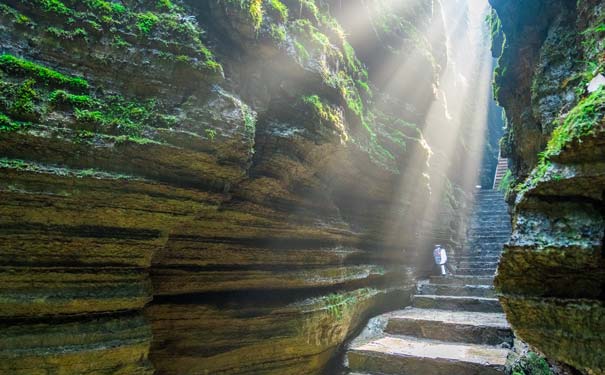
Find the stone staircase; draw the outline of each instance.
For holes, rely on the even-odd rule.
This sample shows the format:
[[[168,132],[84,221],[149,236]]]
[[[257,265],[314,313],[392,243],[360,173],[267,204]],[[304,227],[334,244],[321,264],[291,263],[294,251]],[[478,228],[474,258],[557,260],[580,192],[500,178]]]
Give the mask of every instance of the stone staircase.
[[[496,190],[498,189],[503,178],[508,170],[508,159],[500,157],[499,157],[497,166],[494,179],[493,189]]]
[[[351,343],[347,355],[347,364],[351,375],[420,375],[505,374],[505,365],[513,339],[513,334],[506,320],[492,285],[502,245],[510,236],[510,224],[506,206],[500,193],[492,190],[481,190],[477,193],[474,211],[463,254],[456,259],[457,270],[455,275],[445,277],[435,276],[417,283],[417,294],[412,297],[412,306],[403,310],[390,313],[372,319],[362,334]]]

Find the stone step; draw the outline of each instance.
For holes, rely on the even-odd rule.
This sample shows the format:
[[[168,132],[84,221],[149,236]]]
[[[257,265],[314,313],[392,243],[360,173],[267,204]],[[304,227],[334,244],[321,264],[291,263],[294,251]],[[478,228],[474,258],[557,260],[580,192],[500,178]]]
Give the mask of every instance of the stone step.
[[[472,216],[470,220],[471,224],[478,224],[490,222],[490,221],[500,223],[510,223],[510,217],[508,214],[494,213],[490,213],[484,212],[486,213],[477,213]]]
[[[497,251],[501,252],[503,250],[504,242],[497,244],[482,244],[478,243],[474,242],[476,243],[468,243],[464,245],[464,248],[467,249],[466,251],[476,252]]]
[[[498,228],[494,227],[481,227],[476,229],[472,229],[468,231],[468,236],[471,237],[475,236],[478,237],[487,236],[488,234],[493,237],[510,237],[511,233],[512,232],[505,228]]]
[[[496,375],[505,373],[505,363],[508,354],[507,350],[485,345],[448,343],[438,341],[401,336],[394,336],[386,335],[371,342],[352,347],[347,354],[349,370],[365,373],[396,375]]]
[[[505,237],[484,236],[480,237],[476,236],[467,238],[464,244],[467,247],[476,247],[480,248],[491,247],[501,247],[510,240],[510,235]]]
[[[478,276],[456,275],[451,275],[449,276],[431,276],[430,281],[435,284],[456,285],[481,285],[492,286],[494,278],[489,276]]]
[[[458,262],[458,267],[461,268],[497,268],[498,264],[498,261],[476,261],[472,260],[474,261],[462,261]]]
[[[495,275],[496,269],[495,267],[490,267],[488,268],[459,268],[456,270],[456,274],[459,275],[484,275],[488,276],[491,275]]]
[[[510,228],[506,226],[502,226],[504,225],[502,221],[494,221],[490,222],[480,222],[473,224],[468,227],[469,232],[477,231],[482,230],[488,230],[495,231],[506,232],[510,233]]]
[[[513,337],[512,330],[507,322],[504,314],[494,313],[486,313],[408,308],[394,313],[389,319],[385,332],[395,335],[404,335],[451,342],[458,342],[488,345],[500,345],[504,343],[512,345]]]
[[[418,308],[449,310],[460,311],[479,312],[502,313],[503,311],[498,299],[496,298],[457,296],[425,295],[414,295],[412,299],[412,306]]]
[[[418,287],[418,294],[423,295],[440,295],[463,296],[470,296],[494,298],[496,296],[495,291],[493,286],[483,285],[449,285],[428,283]]]
[[[507,225],[503,228],[511,227],[510,217],[509,215],[499,214],[491,214],[489,215],[485,214],[483,215],[475,215],[470,218],[470,222],[471,226],[479,225],[494,224],[501,225]]]
[[[460,255],[455,257],[455,261],[456,260],[460,262],[495,262],[495,263],[499,262],[499,256],[483,256],[467,255],[464,253]]]
[[[494,235],[489,233],[487,234],[481,234],[469,235],[466,240],[467,243],[474,243],[472,242],[481,243],[490,243],[488,244],[495,243],[502,244],[507,243],[510,237],[510,233],[505,235]]]
[[[509,225],[501,220],[485,220],[487,221],[482,221],[472,222],[469,227],[470,230],[483,230],[486,228],[494,229],[493,228],[497,227],[502,230],[511,231],[512,229]]]
[[[475,206],[473,214],[478,213],[490,212],[499,213],[508,213],[508,209],[505,203],[500,201],[492,200],[485,200],[478,203],[480,204]]]
[[[463,252],[464,256],[468,256],[473,258],[476,259],[480,259],[482,260],[489,257],[498,257],[502,254],[502,249],[498,248],[487,249],[487,248],[482,249],[478,249],[474,248],[475,249],[470,249]]]

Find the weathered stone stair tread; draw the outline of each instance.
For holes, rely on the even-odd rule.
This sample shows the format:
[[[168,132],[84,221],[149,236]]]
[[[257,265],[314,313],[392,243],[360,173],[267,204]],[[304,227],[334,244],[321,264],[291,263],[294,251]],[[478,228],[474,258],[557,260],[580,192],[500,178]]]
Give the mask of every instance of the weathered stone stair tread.
[[[441,284],[445,284],[452,285],[450,284],[461,285],[493,285],[493,276],[482,276],[460,275],[454,275],[445,277],[441,276],[431,276],[431,283]]]
[[[475,311],[480,312],[502,312],[501,306],[497,298],[458,296],[425,295],[424,295],[415,295],[413,298],[413,306],[420,308],[440,309],[449,310]]]
[[[458,268],[457,273],[457,274],[462,275],[494,275],[496,271],[496,267],[484,268],[472,267],[474,268]]]
[[[495,297],[495,290],[493,286],[489,285],[462,285],[440,284],[430,283],[419,287],[419,294],[430,295],[440,295],[463,296],[469,296],[486,297],[491,298]]]
[[[408,308],[395,313],[390,317],[385,331],[390,334],[404,335],[439,340],[489,345],[499,345],[503,343],[512,344],[513,335],[503,313],[484,313],[427,309]]]
[[[475,267],[482,268],[487,268],[491,267],[496,268],[499,262],[495,261],[482,261],[476,260],[478,261],[460,261],[458,264],[460,268],[471,268]]]
[[[495,255],[479,257],[466,255],[463,255],[456,257],[456,261],[457,260],[462,263],[463,262],[489,262],[498,263],[500,256]]]
[[[409,308],[393,313],[389,320],[409,319],[431,321],[440,321],[445,323],[458,324],[462,324],[478,326],[488,326],[506,328],[510,328],[503,313],[486,313],[476,312],[454,311],[431,309]]]
[[[504,374],[506,358],[508,354],[507,350],[485,345],[449,343],[403,336],[386,336],[365,344],[350,349],[348,357],[351,370],[385,374],[417,375],[424,374],[436,375],[467,374]]]

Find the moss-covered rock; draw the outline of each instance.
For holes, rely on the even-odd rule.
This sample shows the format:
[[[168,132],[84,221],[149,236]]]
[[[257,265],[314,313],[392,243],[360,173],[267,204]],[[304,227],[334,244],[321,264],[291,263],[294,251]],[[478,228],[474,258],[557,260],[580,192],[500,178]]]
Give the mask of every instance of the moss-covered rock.
[[[603,71],[603,5],[596,1],[575,2],[567,1],[555,6],[550,2],[530,2],[512,3],[493,0],[493,4],[501,20],[507,43],[500,60],[500,73],[495,82],[500,87],[499,100],[506,108],[510,120],[506,139],[512,164],[512,171],[518,182],[510,198],[514,203],[513,234],[503,253],[496,281],[506,313],[517,335],[551,359],[561,361],[590,374],[602,374],[605,370],[605,364],[598,348],[605,346],[603,331],[603,287],[605,279],[603,249],[603,191],[605,187],[603,157],[603,117],[605,112],[603,87],[588,93],[586,84]]]

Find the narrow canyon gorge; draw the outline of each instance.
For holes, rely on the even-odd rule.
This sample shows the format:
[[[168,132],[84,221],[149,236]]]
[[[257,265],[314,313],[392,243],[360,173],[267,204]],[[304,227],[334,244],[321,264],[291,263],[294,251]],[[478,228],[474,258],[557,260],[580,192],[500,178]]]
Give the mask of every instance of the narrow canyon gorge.
[[[605,374],[605,204],[605,3],[597,0],[0,0],[0,375],[154,374],[161,375],[331,375],[352,374],[354,340],[384,314],[422,306],[423,295],[451,293],[457,280],[476,297],[489,297],[487,314],[503,310],[498,336],[511,358],[494,372],[515,374]],[[448,249],[450,278],[435,279],[433,245]],[[521,369],[516,355],[540,360],[550,373]],[[483,277],[479,287],[464,285],[468,277]],[[393,365],[387,374],[410,374]],[[476,368],[461,373],[492,374]],[[472,259],[468,249],[484,251]],[[443,368],[426,374],[448,374]]]

